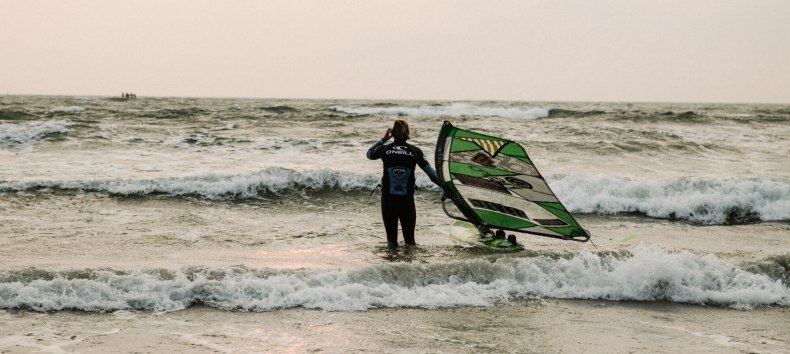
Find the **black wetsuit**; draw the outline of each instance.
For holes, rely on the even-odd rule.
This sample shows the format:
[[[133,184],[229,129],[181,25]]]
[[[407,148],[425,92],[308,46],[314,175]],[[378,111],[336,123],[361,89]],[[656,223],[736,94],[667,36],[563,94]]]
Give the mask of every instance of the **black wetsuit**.
[[[416,221],[416,211],[414,201],[415,179],[414,171],[416,166],[420,166],[433,182],[439,185],[438,177],[420,149],[397,138],[393,143],[384,145],[384,141],[380,140],[367,151],[367,158],[373,160],[381,158],[383,163],[382,193],[381,202],[382,216],[387,236],[388,246],[392,248],[397,247],[397,229],[399,219],[401,225],[404,241],[408,245],[415,245],[414,232]]]

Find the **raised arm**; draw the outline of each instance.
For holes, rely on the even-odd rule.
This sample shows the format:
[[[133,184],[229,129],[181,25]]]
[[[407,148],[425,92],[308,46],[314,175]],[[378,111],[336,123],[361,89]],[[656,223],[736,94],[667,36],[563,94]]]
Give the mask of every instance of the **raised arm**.
[[[367,159],[373,160],[381,158],[381,154],[383,150],[383,146],[386,142],[386,141],[390,139],[391,135],[392,129],[388,129],[385,134],[384,137],[372,145],[367,152]]]

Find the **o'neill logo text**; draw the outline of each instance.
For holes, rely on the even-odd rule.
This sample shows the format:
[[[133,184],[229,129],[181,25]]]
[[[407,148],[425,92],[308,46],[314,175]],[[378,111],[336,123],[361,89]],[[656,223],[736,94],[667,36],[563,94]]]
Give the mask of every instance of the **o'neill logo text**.
[[[385,154],[389,155],[390,154],[405,155],[410,156],[414,156],[414,154],[408,150],[406,146],[392,146],[391,148],[386,150]]]

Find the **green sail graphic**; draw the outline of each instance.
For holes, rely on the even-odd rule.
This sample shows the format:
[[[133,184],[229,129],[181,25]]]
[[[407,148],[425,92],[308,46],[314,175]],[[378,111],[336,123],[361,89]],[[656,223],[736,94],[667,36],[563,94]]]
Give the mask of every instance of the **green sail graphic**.
[[[470,222],[489,230],[496,229],[515,231],[544,236],[580,241],[587,241],[590,237],[589,233],[581,227],[552,191],[522,146],[513,141],[457,128],[445,121],[437,141],[435,161],[446,195],[463,214],[463,218],[447,214],[452,217]]]

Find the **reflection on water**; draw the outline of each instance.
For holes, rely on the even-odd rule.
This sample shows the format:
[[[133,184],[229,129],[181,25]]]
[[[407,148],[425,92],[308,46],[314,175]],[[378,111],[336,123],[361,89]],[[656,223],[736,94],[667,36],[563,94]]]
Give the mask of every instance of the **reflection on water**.
[[[376,247],[375,253],[383,260],[389,262],[417,262],[428,263],[425,259],[430,257],[431,255],[427,249],[417,245],[418,246],[402,246],[395,249],[390,249],[385,246]]]
[[[245,259],[245,264],[257,267],[262,267],[274,269],[331,269],[337,266],[352,265],[356,263],[351,256],[351,254],[347,248],[341,245],[336,245],[330,244],[319,247],[303,248],[277,249],[264,249],[252,251],[246,251],[240,250],[234,253],[239,259]]]

